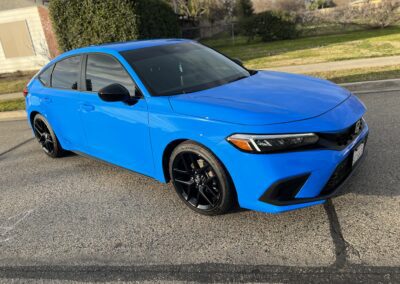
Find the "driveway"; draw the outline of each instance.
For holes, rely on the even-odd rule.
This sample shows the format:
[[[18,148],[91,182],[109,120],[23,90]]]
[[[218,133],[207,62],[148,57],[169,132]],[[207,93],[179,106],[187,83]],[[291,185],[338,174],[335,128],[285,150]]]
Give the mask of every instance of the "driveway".
[[[400,152],[398,146],[400,135],[400,92],[360,94],[369,110],[366,118],[371,128],[368,144],[368,157],[347,185],[345,194],[322,205],[278,215],[272,215],[243,210],[216,217],[208,217],[195,214],[181,203],[169,185],[163,185],[149,178],[87,158],[72,154],[62,159],[53,159],[46,157],[32,137],[26,121],[0,122],[0,280],[49,279],[55,280],[102,281],[134,280],[141,281],[183,281],[187,280],[207,282],[218,281],[257,282],[321,282],[332,281],[357,283],[367,281],[400,283]]]

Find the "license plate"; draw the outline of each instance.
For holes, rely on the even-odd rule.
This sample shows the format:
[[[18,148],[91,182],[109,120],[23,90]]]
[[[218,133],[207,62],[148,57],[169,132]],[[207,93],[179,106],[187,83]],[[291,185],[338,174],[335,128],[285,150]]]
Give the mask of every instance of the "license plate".
[[[364,152],[364,150],[365,142],[363,142],[357,146],[354,150],[353,155],[352,165],[354,166],[357,162],[362,156]]]

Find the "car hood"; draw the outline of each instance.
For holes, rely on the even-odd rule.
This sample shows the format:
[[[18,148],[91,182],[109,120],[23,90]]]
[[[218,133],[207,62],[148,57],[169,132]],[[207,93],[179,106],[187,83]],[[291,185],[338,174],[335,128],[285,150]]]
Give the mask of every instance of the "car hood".
[[[171,96],[170,101],[172,107],[175,112],[180,114],[231,123],[249,125],[260,125],[282,123],[306,119],[318,116],[336,107],[350,96],[350,92],[328,81],[300,75],[268,71],[259,71],[258,73],[250,77],[221,86],[193,93]]]

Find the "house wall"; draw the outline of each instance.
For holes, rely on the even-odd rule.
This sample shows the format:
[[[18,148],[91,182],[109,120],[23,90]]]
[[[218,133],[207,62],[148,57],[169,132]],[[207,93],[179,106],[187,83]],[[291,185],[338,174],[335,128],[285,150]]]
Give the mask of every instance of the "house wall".
[[[21,40],[25,40],[24,44],[32,49],[31,55],[27,56],[25,51],[24,56],[11,57],[7,58],[3,48],[3,44],[10,44],[1,42],[1,37],[0,40],[0,73],[6,73],[18,71],[38,70],[49,61],[49,50],[39,14],[38,7],[34,6],[32,7],[0,11],[0,24],[8,24],[3,26],[8,26],[18,22],[25,21],[28,31],[28,38],[27,38],[21,34],[15,34],[15,41],[21,44]],[[10,41],[8,37],[6,41]]]

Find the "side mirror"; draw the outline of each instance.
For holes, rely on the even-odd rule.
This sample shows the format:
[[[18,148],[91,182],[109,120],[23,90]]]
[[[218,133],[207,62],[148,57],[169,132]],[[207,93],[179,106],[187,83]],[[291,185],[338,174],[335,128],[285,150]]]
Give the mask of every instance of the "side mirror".
[[[123,86],[119,84],[115,83],[114,83],[103,88],[98,91],[98,95],[103,101],[110,102],[117,102],[121,101],[122,102],[126,102],[130,100],[131,98],[128,90]]]
[[[236,58],[233,58],[232,60],[239,65],[243,67],[243,63],[240,59]]]

